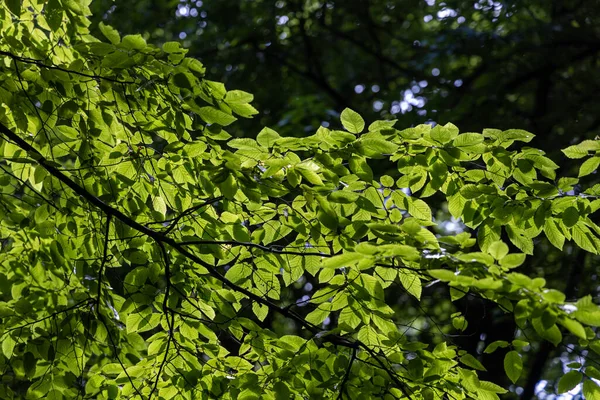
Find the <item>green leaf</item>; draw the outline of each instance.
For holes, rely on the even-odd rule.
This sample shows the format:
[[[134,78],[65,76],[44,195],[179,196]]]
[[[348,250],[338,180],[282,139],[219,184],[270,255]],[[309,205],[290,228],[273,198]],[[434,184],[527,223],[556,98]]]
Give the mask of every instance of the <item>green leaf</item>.
[[[600,309],[594,306],[594,308],[590,309],[589,308],[583,309],[579,309],[572,314],[577,320],[584,324],[591,326],[600,326]]]
[[[288,387],[285,383],[279,381],[275,383],[274,382],[273,388],[275,392],[275,400],[289,400],[290,398],[290,393],[291,393]]]
[[[224,276],[230,281],[236,284],[238,284],[246,279],[252,275],[253,269],[249,265],[243,264],[236,264],[229,268]]]
[[[190,73],[181,72],[172,76],[172,81],[174,85],[180,88],[188,89],[192,89],[194,85],[193,83],[195,80],[194,76]]]
[[[165,42],[162,46],[162,50],[167,53],[178,53],[183,51],[184,50],[179,42],[171,41],[167,41],[169,42]]]
[[[502,340],[498,340],[493,342],[488,345],[484,351],[484,353],[488,354],[492,353],[498,349],[499,348],[505,348],[509,346],[508,342]]]
[[[253,101],[254,97],[252,94],[241,90],[231,90],[226,93],[225,98],[226,103],[249,103]],[[275,132],[267,128],[263,129],[268,129],[273,132]]]
[[[431,210],[427,204],[422,200],[414,198],[410,198],[408,205],[408,212],[414,217],[421,220],[428,221],[432,221],[432,214]]]
[[[165,216],[167,211],[167,207],[165,202],[163,198],[160,196],[154,196],[152,201],[153,209],[158,212],[164,216]]]
[[[536,136],[531,133],[524,130],[518,129],[510,129],[503,132],[503,137],[506,139],[516,140],[524,142],[529,142]]]
[[[588,154],[588,150],[584,149],[581,148],[576,145],[574,145],[566,148],[561,151],[568,157],[572,159],[579,159],[587,156]]]
[[[116,45],[119,44],[121,40],[118,31],[112,27],[103,23],[104,22],[99,22],[98,26],[100,30],[107,40],[108,39],[112,44]]]
[[[339,221],[338,221],[337,217],[322,210],[317,211],[317,217],[320,223],[324,226],[332,231],[336,231],[337,230]]]
[[[558,248],[558,249],[562,250],[565,241],[565,237],[560,230],[556,222],[551,218],[547,218],[544,225],[543,230],[551,244]]]
[[[509,249],[508,245],[507,245],[501,241],[495,241],[488,247],[487,252],[491,255],[497,260],[501,260],[508,254],[509,250]]]
[[[123,161],[115,168],[114,172],[118,174],[120,177],[124,178],[123,180],[127,183],[132,183],[136,181],[137,169],[133,162],[129,161]]]
[[[16,344],[15,340],[8,334],[4,336],[2,343],[2,352],[7,359],[11,359],[13,354],[14,349],[16,345]]]
[[[457,275],[453,272],[449,270],[441,269],[433,269],[428,271],[427,271],[433,278],[438,279],[442,281],[452,282],[457,280]]]
[[[577,224],[577,223],[579,219],[579,214],[578,210],[574,207],[568,207],[563,213],[562,219],[564,223],[567,227],[572,227]]]
[[[324,308],[324,304],[321,304],[314,310],[307,315],[305,319],[308,323],[315,325],[319,325],[322,324],[325,319],[329,316],[330,312],[328,309]]]
[[[453,145],[457,147],[462,147],[473,146],[481,143],[484,141],[484,137],[480,134],[476,133],[464,133],[457,136],[453,141]]]
[[[486,368],[482,365],[480,361],[476,359],[473,355],[467,353],[458,359],[464,364],[468,366],[477,370],[484,371],[486,371]]]
[[[268,315],[269,309],[266,305],[260,304],[259,304],[255,302],[252,305],[252,310],[254,314],[260,321],[264,321]]]
[[[49,27],[55,32],[60,28],[62,24],[63,14],[63,10],[58,0],[49,0],[46,5],[45,12],[45,16]]]
[[[577,321],[573,319],[566,317],[568,318],[559,319],[558,322],[566,328],[572,333],[576,336],[582,339],[586,339],[587,337],[585,330],[581,324]]]
[[[210,106],[206,106],[198,109],[198,114],[206,123],[211,124],[218,124],[222,126],[227,126],[237,120],[237,118],[220,110]]]
[[[257,136],[257,142],[261,145],[265,147],[270,148],[274,145],[276,140],[280,138],[279,134],[275,131],[267,127],[266,127],[261,130]]]
[[[341,120],[342,124],[347,131],[357,134],[362,132],[364,129],[365,123],[363,119],[359,114],[352,110],[347,108],[342,111],[341,116]]]
[[[343,267],[350,267],[355,265],[366,256],[360,253],[350,252],[345,252],[345,253],[328,258],[323,259],[322,264],[323,268],[330,268],[335,269]]]
[[[557,392],[560,394],[567,392],[571,390],[581,383],[583,376],[581,372],[572,370],[563,375],[560,379],[558,383],[558,388]]]
[[[398,149],[398,145],[382,139],[370,138],[362,138],[356,142],[360,153],[368,157],[375,158],[381,158],[387,154],[391,154],[395,153]]]
[[[496,393],[501,394],[507,393],[509,391],[491,382],[482,380],[481,382],[480,380],[480,387],[478,391],[478,395],[479,394],[481,399],[488,398],[490,392],[496,394]],[[486,396],[487,397],[483,397],[482,395]],[[497,395],[495,398],[497,399]]]
[[[350,204],[355,202],[359,198],[359,194],[345,190],[339,190],[334,192],[333,192],[328,196],[328,200],[335,203]]]
[[[505,356],[504,361],[504,369],[506,374],[510,380],[514,383],[516,383],[520,377],[523,368],[523,364],[521,356],[517,351],[512,350],[508,352]]]
[[[309,169],[308,169],[297,167],[296,170],[299,171],[302,176],[309,182],[314,185],[323,185],[323,182],[320,177],[317,173]]]
[[[585,379],[583,383],[583,387],[582,390],[585,400],[600,400],[600,387],[593,381],[589,379]]]
[[[529,346],[529,342],[521,340],[516,339],[511,342],[511,345],[518,349],[517,350],[521,349],[524,347]]]
[[[481,189],[479,186],[472,184],[466,184],[460,189],[460,193],[464,199],[474,199],[484,194],[485,194]]]
[[[431,138],[441,144],[445,144],[450,142],[455,138],[457,133],[458,133],[458,129],[448,129],[448,125],[450,125],[455,128],[457,128],[454,125],[450,124],[443,127],[438,124],[430,131]]]
[[[573,239],[578,246],[583,249],[591,253],[596,254],[598,253],[598,248],[595,243],[597,239],[593,235],[587,226],[584,225],[583,222],[578,222],[572,229],[572,235]]]
[[[147,45],[146,42],[141,35],[137,34],[133,35],[126,35],[122,40],[120,47],[130,50],[141,50],[145,49]]]
[[[553,344],[554,346],[558,346],[562,340],[562,335],[559,328],[555,325],[553,325],[549,328],[545,328],[541,318],[532,318],[532,324],[535,330],[542,338],[547,340]]]
[[[21,14],[21,0],[5,0],[5,3],[9,10],[18,18]]]
[[[234,199],[236,194],[238,190],[238,185],[236,180],[233,174],[229,174],[226,179],[222,182],[220,188],[222,193],[227,199],[232,200]]]
[[[533,254],[533,243],[532,239],[525,235],[523,231],[510,225],[506,225],[506,230],[510,240],[513,244],[526,254],[531,255]]]
[[[373,173],[365,158],[357,155],[353,155],[349,161],[349,166],[351,171],[355,174],[361,179],[367,182],[371,182],[373,179]]]
[[[512,253],[514,254],[509,254],[505,256],[501,259],[499,263],[502,267],[512,269],[520,266],[524,263],[526,259],[526,255],[522,253]]]
[[[409,293],[419,300],[421,296],[422,290],[421,282],[419,276],[414,271],[406,269],[399,269],[398,274],[399,278],[402,285],[406,290]]]
[[[581,177],[586,176],[594,172],[598,169],[598,167],[600,164],[600,156],[595,156],[591,158],[590,158],[583,162],[581,166],[580,167],[578,177]]]

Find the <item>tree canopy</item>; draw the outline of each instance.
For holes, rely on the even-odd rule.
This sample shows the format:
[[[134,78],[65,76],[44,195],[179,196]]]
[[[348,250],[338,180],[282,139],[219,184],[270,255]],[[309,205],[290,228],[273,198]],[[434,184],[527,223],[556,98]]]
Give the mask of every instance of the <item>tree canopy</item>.
[[[579,387],[586,399],[600,398],[596,329],[600,324],[600,309],[594,302],[595,286],[585,294],[551,284],[533,269],[522,268],[537,254],[575,254],[581,269],[597,260],[600,230],[593,217],[600,205],[600,185],[592,181],[600,162],[600,140],[585,139],[562,150],[571,163],[565,173],[542,149],[528,146],[535,135],[519,129],[462,132],[452,123],[403,127],[394,120],[367,121],[350,107],[342,110],[339,120],[306,135],[286,136],[269,127],[247,134],[238,132],[241,120],[257,115],[251,94],[208,79],[205,66],[176,41],[151,45],[139,34],[122,35],[115,28],[99,22],[97,37],[91,34],[89,2],[84,0],[8,1],[0,9],[0,240],[0,366],[3,372],[0,391],[3,398],[134,398],[191,399],[202,398],[495,399],[519,394],[533,350],[549,345],[567,350],[556,388],[560,394]],[[468,306],[494,304],[492,318],[513,321],[511,337],[495,340],[465,336],[473,319]],[[499,357],[504,381],[488,373],[499,367],[486,361],[489,354]],[[469,348],[465,339],[484,347]]]

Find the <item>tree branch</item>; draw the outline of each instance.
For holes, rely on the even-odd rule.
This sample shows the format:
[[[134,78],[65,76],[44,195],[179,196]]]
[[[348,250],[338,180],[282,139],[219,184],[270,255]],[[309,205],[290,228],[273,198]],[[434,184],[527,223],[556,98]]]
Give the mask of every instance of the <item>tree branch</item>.
[[[40,60],[32,59],[18,56],[8,52],[4,51],[0,51],[0,55],[8,56],[14,60],[19,61],[24,63],[33,64],[44,68],[57,70],[76,75],[86,77],[93,79],[99,79],[108,81],[116,83],[127,84],[132,84],[136,81],[122,81],[117,79],[96,75],[88,74],[67,69],[52,65],[45,64]]]
[[[160,246],[169,245],[175,249],[189,260],[206,268],[210,275],[231,289],[244,295],[249,299],[262,305],[267,306],[270,310],[296,322],[313,334],[323,338],[325,342],[354,349],[357,345],[366,350],[376,361],[406,396],[411,399],[406,386],[391,369],[382,362],[374,351],[359,340],[351,341],[341,336],[334,334],[322,335],[323,331],[319,327],[308,322],[297,313],[286,308],[281,307],[247,289],[235,284],[220,273],[212,266],[185,248],[185,246],[160,232],[155,231],[142,225],[99,199],[68,177],[50,162],[30,144],[0,122],[0,133],[16,143],[52,175],[70,188],[78,195],[82,197],[104,212],[106,215],[110,215],[123,223],[155,240]]]

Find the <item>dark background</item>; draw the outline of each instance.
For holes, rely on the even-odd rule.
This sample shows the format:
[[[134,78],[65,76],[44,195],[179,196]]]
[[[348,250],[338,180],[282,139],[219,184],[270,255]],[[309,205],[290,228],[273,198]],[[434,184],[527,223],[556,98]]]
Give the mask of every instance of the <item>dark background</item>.
[[[180,41],[189,51],[188,55],[202,61],[207,68],[207,79],[224,82],[228,89],[239,89],[254,93],[258,117],[233,124],[230,133],[237,136],[253,136],[266,124],[284,135],[303,136],[322,124],[339,128],[339,112],[348,106],[362,114],[368,122],[377,119],[398,119],[396,126],[402,128],[421,123],[455,123],[463,132],[494,128],[524,128],[538,136],[530,145],[542,149],[563,168],[558,176],[577,176],[577,160],[568,160],[559,150],[571,144],[596,137],[600,129],[600,68],[600,0],[547,0],[469,1],[404,0],[284,1],[239,0],[171,1],[134,0],[124,1],[96,0],[92,2],[94,35],[102,37],[96,25],[101,20],[125,33],[141,33],[149,41],[158,45],[171,40]],[[533,398],[536,386],[554,392],[555,379],[568,362],[581,359],[568,343],[557,348],[537,340],[533,331],[518,329],[511,317],[484,300],[466,297],[451,307],[447,294],[434,286],[425,290],[423,303],[417,304],[405,293],[389,301],[402,308],[407,324],[415,328],[407,333],[432,342],[449,340],[474,354],[479,353],[489,371],[480,377],[508,387],[502,364],[503,353],[481,354],[486,345],[496,339],[531,338],[532,346],[526,350],[524,375],[506,398]],[[565,291],[569,301],[590,293],[598,300],[596,268],[599,259],[565,246],[565,252],[559,252],[540,239],[534,254],[518,272],[546,278],[549,286]],[[470,325],[463,333],[455,331],[449,322],[452,311],[462,311]],[[597,172],[581,182],[584,188],[599,181]],[[275,329],[287,329],[278,321],[271,321]],[[450,218],[441,210],[437,218]],[[587,363],[597,363],[590,354]]]

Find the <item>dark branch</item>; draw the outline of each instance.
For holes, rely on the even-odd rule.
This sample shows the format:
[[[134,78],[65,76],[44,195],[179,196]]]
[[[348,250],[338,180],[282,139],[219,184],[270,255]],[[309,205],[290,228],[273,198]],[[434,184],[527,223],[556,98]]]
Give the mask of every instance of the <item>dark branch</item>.
[[[219,272],[211,265],[185,248],[185,246],[160,232],[155,231],[140,224],[116,209],[105,203],[90,193],[67,176],[50,162],[31,145],[0,122],[0,133],[16,143],[43,167],[56,178],[72,189],[75,193],[88,201],[108,215],[112,216],[123,223],[155,240],[160,245],[170,245],[189,260],[206,268],[209,274],[233,290],[244,295],[254,302],[267,306],[270,310],[296,322],[314,335],[322,334],[322,329],[308,322],[297,313],[286,308],[277,305],[245,288],[233,283]],[[393,372],[379,359],[374,351],[359,341],[350,341],[338,335],[323,335],[323,340],[332,344],[350,348],[354,348],[358,345],[366,350],[388,374],[410,400],[406,387]]]
[[[5,51],[0,51],[0,55],[8,56],[14,60],[19,61],[24,63],[33,64],[44,68],[57,70],[76,75],[86,77],[93,79],[97,79],[104,80],[116,83],[129,84],[136,83],[133,81],[122,81],[112,78],[102,76],[98,75],[88,74],[67,69],[52,65],[45,64],[40,60],[22,57],[13,54]]]

